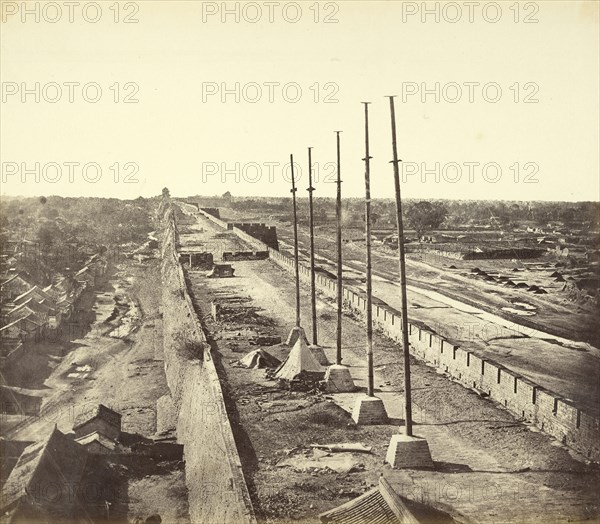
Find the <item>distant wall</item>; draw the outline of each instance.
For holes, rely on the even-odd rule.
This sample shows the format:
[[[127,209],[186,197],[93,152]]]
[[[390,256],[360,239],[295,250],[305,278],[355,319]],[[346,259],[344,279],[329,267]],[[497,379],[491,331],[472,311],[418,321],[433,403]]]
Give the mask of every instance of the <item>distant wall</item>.
[[[275,226],[268,226],[258,223],[229,223],[207,212],[206,209],[201,208],[198,213],[220,227],[235,232],[237,236],[253,247],[257,251],[263,251],[269,248],[278,250],[278,243]]]
[[[575,406],[573,402],[545,389],[524,377],[491,360],[476,356],[472,351],[452,344],[438,335],[409,322],[409,339],[411,353],[428,365],[444,371],[464,386],[486,392],[489,397],[503,406],[516,416],[534,424],[544,432],[596,462],[600,461],[600,419],[584,412]],[[401,319],[398,312],[382,301],[374,298],[373,313],[373,323],[388,337],[398,342],[402,340]],[[361,317],[366,309],[366,296],[343,286],[343,300]],[[316,285],[319,290],[332,297],[337,296],[337,281],[321,273],[316,273]],[[276,250],[268,248],[271,259],[281,267],[293,273],[296,266],[292,257]],[[300,279],[308,284],[310,277],[310,268],[300,264]],[[248,235],[234,228],[235,233],[244,241]],[[258,239],[252,239],[251,245],[259,250]],[[267,247],[262,243],[262,250]]]
[[[263,260],[269,258],[269,253],[266,249],[265,251],[247,251],[227,252],[223,252],[222,257],[223,261],[232,261],[255,260]]]
[[[233,227],[242,231],[264,243],[269,247],[277,250],[279,249],[277,235],[275,226],[268,226],[263,223],[234,223]]]
[[[199,214],[216,224],[225,229],[230,229],[232,228],[227,226],[229,226],[228,222],[225,221],[211,214],[206,212],[204,209],[200,208],[199,207],[198,212]]]
[[[177,434],[178,441],[183,444],[186,464],[186,480],[191,520],[195,522],[238,523],[255,523],[255,517],[227,413],[219,378],[199,320],[195,313],[175,247],[178,241],[178,234],[173,218],[173,211],[168,201],[161,206],[164,227],[162,234],[162,268],[164,356],[165,372],[173,403],[178,413]]]
[[[211,207],[200,208],[198,205],[198,209],[203,211],[213,216],[218,219],[220,219],[220,213],[219,208],[209,208]]]

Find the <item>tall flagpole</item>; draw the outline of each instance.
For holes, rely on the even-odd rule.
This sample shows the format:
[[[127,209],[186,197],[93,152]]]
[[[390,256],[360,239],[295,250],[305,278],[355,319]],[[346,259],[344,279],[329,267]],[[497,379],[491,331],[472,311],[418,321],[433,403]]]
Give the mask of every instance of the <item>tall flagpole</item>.
[[[365,218],[366,228],[365,232],[366,240],[366,272],[367,314],[366,323],[367,345],[367,367],[368,373],[367,394],[370,398],[374,396],[373,352],[373,332],[372,309],[372,267],[371,244],[371,206],[370,183],[370,163],[369,140],[368,117],[368,106],[369,102],[363,102],[364,106],[365,130],[365,156],[363,159],[365,163]]]
[[[340,152],[340,135],[341,131],[335,131],[336,135],[337,155],[337,188],[336,211],[336,228],[337,264],[337,336],[336,363],[328,367],[325,376],[325,381],[326,391],[331,392],[347,392],[354,391],[356,388],[348,367],[342,364],[342,313],[343,301],[342,255],[341,206],[341,175]]]
[[[371,244],[371,204],[370,181],[370,162],[371,158],[369,147],[368,108],[369,102],[364,102],[365,156],[362,160],[365,162],[365,222],[366,256],[366,291],[367,295],[366,314],[366,346],[367,368],[367,394],[356,398],[355,405],[351,416],[357,425],[385,424],[389,421],[383,401],[374,395],[373,345],[372,293],[372,267]]]
[[[314,345],[318,345],[317,334],[317,321],[316,298],[315,267],[314,225],[313,194],[315,189],[312,185],[312,160],[311,153],[312,147],[308,147],[309,179],[309,186],[307,190],[309,193],[309,219],[310,241],[310,273],[311,295],[312,328],[312,342]]]
[[[407,436],[412,436],[412,407],[411,392],[410,359],[408,330],[406,283],[404,236],[402,214],[399,169],[399,161],[397,151],[396,128],[394,102],[394,96],[389,96],[390,104],[393,158],[394,180],[396,205],[398,236],[399,267],[400,277],[402,325],[402,338],[404,361],[405,417],[405,431]]]
[[[340,135],[341,131],[336,131],[337,161],[337,183],[336,214],[336,236],[337,258],[337,339],[336,364],[341,366],[342,358],[342,320],[343,298],[342,256],[342,244],[341,215],[342,211],[341,200],[341,181],[340,150]]]
[[[295,183],[294,170],[293,155],[290,154],[291,173],[292,183],[292,189],[291,189],[293,204],[294,234],[294,249],[295,271],[296,302],[296,327],[300,327],[300,287],[299,266],[298,243],[297,209],[296,200],[296,191],[297,191]]]

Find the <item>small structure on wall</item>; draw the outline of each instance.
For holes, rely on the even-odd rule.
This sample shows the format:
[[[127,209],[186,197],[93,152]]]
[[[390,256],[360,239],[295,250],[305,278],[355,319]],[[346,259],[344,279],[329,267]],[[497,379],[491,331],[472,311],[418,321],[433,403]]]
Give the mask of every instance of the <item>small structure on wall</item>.
[[[187,265],[191,269],[198,269],[205,270],[213,268],[213,254],[209,252],[196,252],[188,251],[186,252],[180,252],[179,256],[179,260],[182,265]]]
[[[85,448],[86,452],[94,455],[115,453],[119,451],[119,446],[118,442],[109,438],[98,431],[94,432],[75,439],[76,442]]]
[[[226,278],[234,276],[234,269],[231,264],[215,263],[211,271],[207,275],[207,277],[212,278]]]
[[[320,376],[321,379],[325,373],[325,369],[317,360],[308,347],[305,338],[299,337],[284,363],[276,371],[275,377],[281,379],[292,380],[302,373],[310,375]]]

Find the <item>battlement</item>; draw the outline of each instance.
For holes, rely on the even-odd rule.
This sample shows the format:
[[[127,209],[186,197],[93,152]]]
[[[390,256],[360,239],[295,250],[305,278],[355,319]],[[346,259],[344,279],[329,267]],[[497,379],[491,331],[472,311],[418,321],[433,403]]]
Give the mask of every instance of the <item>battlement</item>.
[[[233,226],[241,230],[251,236],[259,240],[271,248],[278,250],[278,242],[276,228],[275,226],[268,226],[263,223],[234,223]]]

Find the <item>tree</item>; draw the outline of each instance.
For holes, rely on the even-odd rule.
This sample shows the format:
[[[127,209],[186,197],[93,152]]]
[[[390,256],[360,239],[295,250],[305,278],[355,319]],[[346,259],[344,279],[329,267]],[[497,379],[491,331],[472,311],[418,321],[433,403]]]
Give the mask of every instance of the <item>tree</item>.
[[[40,224],[38,228],[37,235],[37,239],[43,247],[43,248],[47,248],[52,245],[56,244],[61,237],[61,232],[59,228],[55,222],[49,221],[45,221]]]
[[[436,202],[432,203],[427,201],[419,201],[408,205],[405,213],[408,225],[415,230],[419,239],[423,236],[424,233],[438,228],[443,222],[447,214],[447,210],[443,204]]]
[[[167,187],[164,187],[162,190],[162,195],[164,198],[168,198],[170,197],[170,193]]]
[[[52,207],[44,206],[40,212],[40,216],[46,218],[51,219],[55,219],[59,217],[59,213],[57,209]]]

